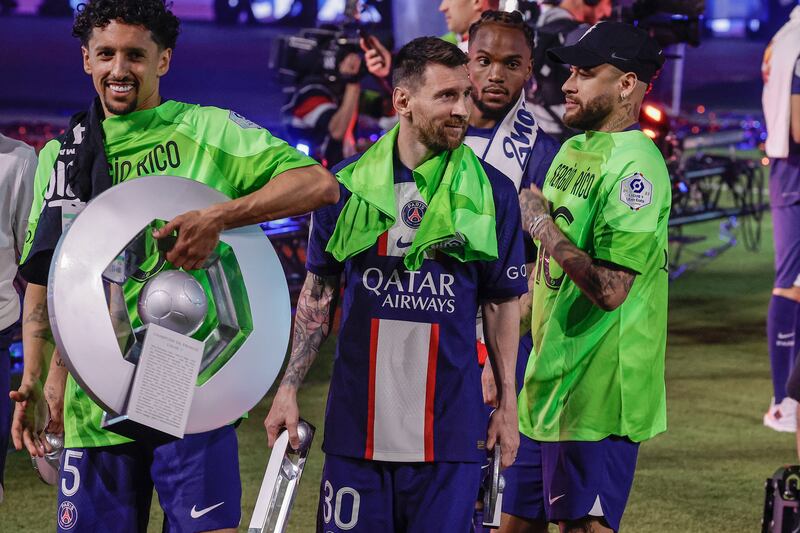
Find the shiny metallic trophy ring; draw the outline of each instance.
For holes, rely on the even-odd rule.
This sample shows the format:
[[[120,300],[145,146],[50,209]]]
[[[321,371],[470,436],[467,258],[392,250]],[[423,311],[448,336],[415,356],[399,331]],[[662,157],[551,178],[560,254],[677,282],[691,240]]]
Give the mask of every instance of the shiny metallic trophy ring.
[[[46,484],[55,486],[58,482],[61,459],[64,451],[64,436],[61,434],[48,433],[46,430],[50,423],[50,416],[48,411],[42,434],[42,439],[45,440],[51,451],[45,453],[44,457],[35,456],[31,457],[33,467],[39,478]]]
[[[490,460],[482,481],[483,501],[483,520],[482,525],[487,528],[495,529],[500,527],[500,523],[502,511],[502,498],[505,486],[505,482],[504,478],[500,472],[501,460],[501,447],[500,443],[496,443],[493,450],[493,455]]]
[[[126,287],[129,281],[163,274],[164,260],[157,261],[155,270],[146,271],[144,264],[153,259],[151,234],[155,225],[191,210],[198,210],[229,199],[223,194],[196,181],[173,176],[152,176],[134,179],[112,187],[90,202],[59,241],[51,266],[48,293],[50,322],[58,348],[71,374],[87,394],[113,417],[125,414],[137,365],[137,356],[142,353],[147,326],[135,327],[132,317],[125,335],[121,334],[109,311],[111,289]],[[215,314],[205,329],[189,340],[203,342],[200,374],[212,367],[194,387],[185,424],[185,433],[205,432],[233,423],[263,398],[280,370],[288,343],[291,316],[288,290],[283,271],[276,253],[257,225],[222,232],[216,251],[201,271],[191,271],[194,276],[203,276]]]
[[[271,453],[251,521],[247,533],[283,533],[286,528],[296,492],[311,446],[315,430],[314,426],[301,419],[298,424],[297,430],[300,443],[299,448],[295,450],[290,446],[288,431],[284,430],[278,437]]]

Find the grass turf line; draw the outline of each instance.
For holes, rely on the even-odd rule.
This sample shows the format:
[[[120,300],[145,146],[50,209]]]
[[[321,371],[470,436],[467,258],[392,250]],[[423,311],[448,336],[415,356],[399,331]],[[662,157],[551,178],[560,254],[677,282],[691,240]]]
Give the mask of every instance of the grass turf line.
[[[634,533],[753,532],[759,529],[763,498],[763,481],[781,464],[796,463],[792,435],[770,431],[761,425],[761,417],[772,395],[765,335],[765,320],[773,274],[770,226],[766,216],[762,251],[753,254],[737,246],[697,272],[688,273],[671,285],[667,360],[668,432],[642,445],[636,478],[621,530]],[[25,453],[10,454],[6,472],[6,502],[0,506],[0,532],[47,532],[55,530],[55,488],[46,486],[35,478]],[[296,500],[289,531],[296,533],[314,532],[321,464],[322,423],[334,341],[329,339],[299,396],[302,415],[316,425],[319,431]],[[260,403],[239,429],[240,463],[243,486],[243,517],[241,531],[246,531],[268,457],[262,422],[269,404],[269,397]],[[703,233],[714,239],[719,224],[708,223],[689,228],[687,233]],[[161,512],[154,500],[149,531],[158,533],[161,526]]]

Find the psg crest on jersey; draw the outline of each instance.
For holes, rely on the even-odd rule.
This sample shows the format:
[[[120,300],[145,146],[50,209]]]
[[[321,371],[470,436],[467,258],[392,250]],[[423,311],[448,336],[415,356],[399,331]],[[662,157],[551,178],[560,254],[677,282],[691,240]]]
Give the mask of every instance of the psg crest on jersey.
[[[59,527],[63,530],[70,530],[76,525],[78,516],[77,510],[74,504],[69,501],[65,501],[60,504],[58,514],[58,519]]]
[[[405,204],[401,212],[402,219],[405,225],[412,229],[419,229],[423,217],[428,206],[423,202],[418,200],[412,200]]]

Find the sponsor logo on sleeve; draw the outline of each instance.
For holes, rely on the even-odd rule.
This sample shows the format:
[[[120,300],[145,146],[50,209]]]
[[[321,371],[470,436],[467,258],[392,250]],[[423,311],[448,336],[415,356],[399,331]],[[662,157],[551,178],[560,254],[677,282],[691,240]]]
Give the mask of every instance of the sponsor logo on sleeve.
[[[636,211],[648,205],[652,202],[653,186],[641,173],[637,172],[621,181],[620,192],[620,201]]]
[[[59,527],[63,530],[70,530],[76,525],[78,517],[77,509],[73,503],[69,501],[64,501],[59,505],[58,518]]]
[[[238,125],[243,129],[261,129],[261,126],[251,121],[239,114],[230,110],[229,119]]]

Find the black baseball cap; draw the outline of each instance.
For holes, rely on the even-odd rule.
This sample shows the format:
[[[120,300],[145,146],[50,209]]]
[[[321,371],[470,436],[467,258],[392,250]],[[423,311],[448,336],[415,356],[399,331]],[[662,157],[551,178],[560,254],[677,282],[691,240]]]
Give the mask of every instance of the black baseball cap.
[[[577,43],[569,46],[552,48],[546,52],[552,61],[582,68],[589,68],[604,64],[610,64],[625,72],[634,72],[640,81],[649,83],[662,67],[665,60],[663,52],[658,43],[643,30],[632,25],[620,22],[604,21],[590,27]]]

